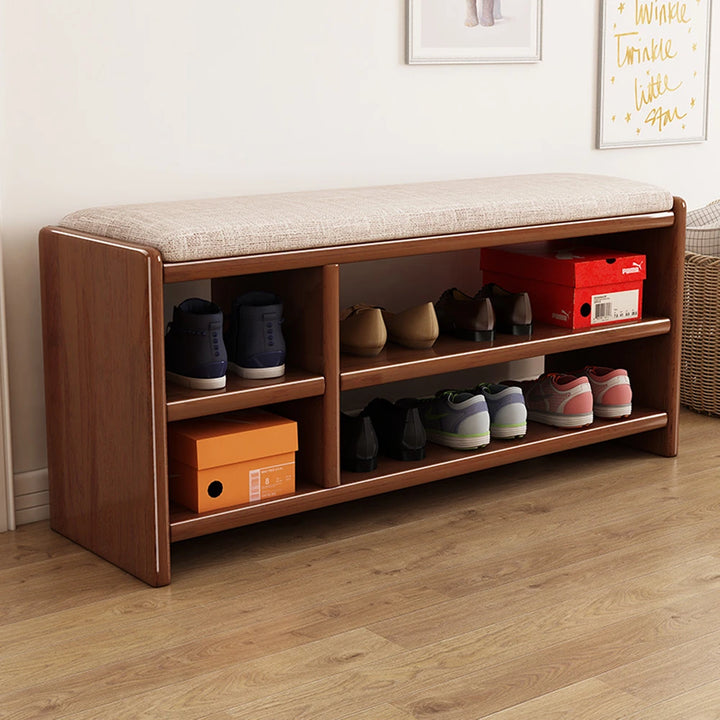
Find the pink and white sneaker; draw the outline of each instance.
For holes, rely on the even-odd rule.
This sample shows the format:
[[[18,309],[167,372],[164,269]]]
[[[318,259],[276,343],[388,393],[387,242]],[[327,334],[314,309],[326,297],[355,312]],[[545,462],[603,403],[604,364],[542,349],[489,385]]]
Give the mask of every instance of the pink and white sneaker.
[[[524,393],[528,420],[562,428],[580,428],[590,425],[593,421],[593,396],[589,379],[584,376],[578,377],[567,374],[551,372],[542,375],[536,380],[518,383]]]
[[[604,418],[621,418],[629,416],[632,411],[632,391],[627,371],[623,369],[614,369],[605,367],[587,366],[578,375],[588,377],[593,395],[593,411],[596,416]]]

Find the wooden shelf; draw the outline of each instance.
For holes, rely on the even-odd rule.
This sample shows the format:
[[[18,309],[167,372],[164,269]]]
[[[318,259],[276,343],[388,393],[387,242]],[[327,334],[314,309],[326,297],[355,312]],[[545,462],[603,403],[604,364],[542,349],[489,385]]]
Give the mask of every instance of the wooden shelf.
[[[563,430],[535,423],[528,423],[528,433],[523,439],[512,441],[492,441],[484,450],[471,452],[454,450],[429,443],[424,461],[406,462],[381,459],[378,469],[372,473],[341,473],[341,486],[329,488],[314,486],[301,487],[292,495],[201,514],[194,513],[178,506],[171,507],[170,520],[170,535],[173,542],[261,521],[467,473],[640,433],[665,427],[668,421],[668,413],[637,408],[629,418],[621,420],[597,420],[588,428],[577,430]]]
[[[325,381],[323,376],[289,368],[285,375],[276,379],[254,380],[246,380],[228,372],[226,389],[214,391],[203,391],[193,390],[171,383],[167,383],[167,420],[172,421],[254,407],[302,398],[322,395],[325,390]]]
[[[639,321],[577,330],[570,330],[555,326],[537,324],[531,338],[526,338],[497,334],[493,342],[472,343],[441,335],[430,350],[413,350],[389,343],[377,357],[365,358],[341,354],[341,390],[347,390],[459,370],[477,366],[494,364],[664,334],[670,332],[671,322],[668,318],[650,318]]]

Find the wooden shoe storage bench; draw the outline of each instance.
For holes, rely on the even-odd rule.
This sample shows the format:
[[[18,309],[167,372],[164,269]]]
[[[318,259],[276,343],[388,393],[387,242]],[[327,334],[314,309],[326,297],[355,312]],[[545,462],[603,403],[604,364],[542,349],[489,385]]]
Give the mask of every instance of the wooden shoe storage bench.
[[[39,233],[51,518],[52,528],[155,587],[171,582],[171,542],[582,446],[622,438],[636,447],[665,456],[677,453],[680,331],[685,205],[681,199],[658,197],[653,187],[602,177],[548,175],[339,191],[328,199],[319,192],[250,198],[257,212],[294,233],[290,246],[215,256],[196,244],[221,242],[212,234],[177,250],[181,259],[168,259],[169,250],[138,242],[136,235],[155,232],[158,223],[134,216],[134,207],[93,210],[73,215]],[[520,242],[569,241],[580,244],[631,250],[648,256],[642,320],[575,331],[537,324],[531,339],[497,335],[493,343],[470,343],[441,335],[432,350],[417,351],[390,345],[376,358],[358,358],[339,353],[340,265],[389,258],[428,256]],[[339,460],[339,415],[342,392],[388,383],[545,355],[546,369],[575,368],[584,362],[628,368],[634,391],[633,414],[622,421],[596,421],[588,429],[564,431],[530,422],[525,439],[494,442],[479,452],[457,451],[429,444],[425,461],[403,463],[382,458],[375,472],[363,474],[341,472]],[[252,407],[265,407],[298,422],[297,487],[293,494],[199,515],[171,503],[168,494],[167,426],[175,421]],[[164,286],[189,280],[208,280],[212,298],[227,311],[234,296],[252,288],[276,291],[284,299],[288,370],[282,379],[247,381],[229,373],[225,391],[195,391],[166,383],[164,368]],[[235,210],[221,204],[184,208],[193,223],[223,224]],[[185,204],[147,205],[160,218]],[[302,215],[320,207],[330,221]],[[288,206],[289,218],[278,216],[277,202]],[[243,210],[243,223],[259,224]],[[269,226],[270,241],[282,231]],[[229,247],[245,241],[232,235]],[[128,228],[116,221],[130,215]]]

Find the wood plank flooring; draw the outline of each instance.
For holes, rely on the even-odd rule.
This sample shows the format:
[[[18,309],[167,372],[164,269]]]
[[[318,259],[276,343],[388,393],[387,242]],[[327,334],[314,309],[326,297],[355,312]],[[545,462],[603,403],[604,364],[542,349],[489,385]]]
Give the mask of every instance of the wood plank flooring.
[[[414,718],[518,720],[720,720],[720,420],[682,411],[680,456],[663,459],[614,444],[585,448],[173,545],[173,582],[154,590],[37,523],[0,536],[0,719],[61,718],[67,720],[162,719],[253,720],[410,720]]]

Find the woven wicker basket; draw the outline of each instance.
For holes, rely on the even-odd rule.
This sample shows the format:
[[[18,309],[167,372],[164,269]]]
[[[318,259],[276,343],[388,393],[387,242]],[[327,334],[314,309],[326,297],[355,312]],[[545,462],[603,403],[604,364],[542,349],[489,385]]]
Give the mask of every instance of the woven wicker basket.
[[[680,402],[694,410],[720,416],[720,200],[703,208],[688,213],[687,222],[684,280]]]

